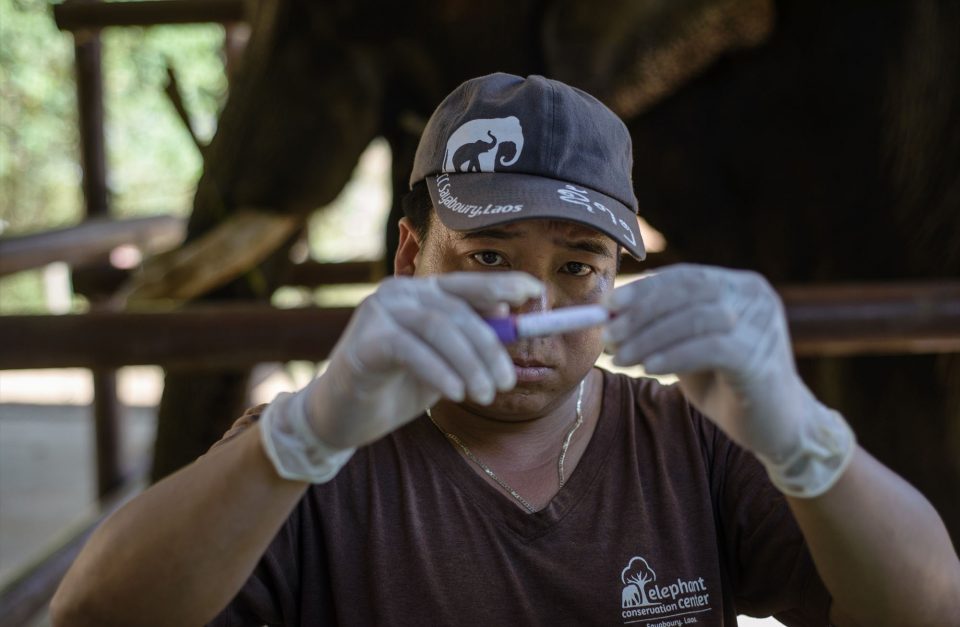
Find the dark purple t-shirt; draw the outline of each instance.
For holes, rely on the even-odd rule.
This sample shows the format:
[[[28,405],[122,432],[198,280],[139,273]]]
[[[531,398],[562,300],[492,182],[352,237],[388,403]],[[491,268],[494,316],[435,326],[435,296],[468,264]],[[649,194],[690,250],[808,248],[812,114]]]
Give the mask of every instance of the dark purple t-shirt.
[[[593,436],[572,476],[545,509],[530,515],[478,475],[425,416],[359,451],[331,482],[311,487],[280,531],[246,584],[213,625],[636,625],[640,627],[736,625],[736,614],[774,615],[789,625],[827,625],[830,600],[783,497],[771,486],[761,465],[687,404],[677,387],[605,372],[602,410]]]

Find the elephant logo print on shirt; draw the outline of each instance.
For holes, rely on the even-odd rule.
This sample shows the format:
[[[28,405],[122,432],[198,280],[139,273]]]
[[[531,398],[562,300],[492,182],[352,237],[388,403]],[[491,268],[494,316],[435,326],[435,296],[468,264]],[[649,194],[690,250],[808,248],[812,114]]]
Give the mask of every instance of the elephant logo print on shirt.
[[[622,571],[619,578],[622,585],[620,597],[621,615],[624,624],[643,622],[647,620],[654,621],[661,625],[673,625],[699,623],[699,618],[695,615],[711,612],[712,607],[707,583],[703,577],[688,578],[678,577],[669,577],[664,581],[658,580],[658,576],[646,559],[640,556],[633,556]],[[667,623],[665,619],[678,619]]]
[[[448,139],[444,159],[443,172],[493,172],[510,166],[516,163],[522,151],[524,142],[521,124],[518,118],[513,115],[504,118],[476,119],[468,121],[455,130]]]
[[[621,580],[624,586],[622,593],[622,607],[626,608],[646,606],[654,604],[647,596],[647,584],[656,581],[656,574],[643,557],[636,556],[632,558],[627,566],[621,573]]]

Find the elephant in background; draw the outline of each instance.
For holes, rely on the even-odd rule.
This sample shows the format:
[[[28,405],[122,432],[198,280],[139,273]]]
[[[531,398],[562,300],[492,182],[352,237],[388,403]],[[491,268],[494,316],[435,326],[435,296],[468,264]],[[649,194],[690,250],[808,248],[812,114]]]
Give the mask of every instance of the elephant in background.
[[[271,10],[271,21],[258,20],[241,70],[208,149],[187,240],[199,237],[240,207],[266,207],[278,212],[306,214],[331,201],[342,190],[361,151],[378,135],[386,138],[392,150],[393,209],[387,231],[387,265],[391,264],[402,197],[423,123],[442,98],[464,79],[496,71],[550,76],[582,88],[604,101],[626,120],[634,140],[634,182],[642,216],[666,236],[669,258],[755,269],[777,283],[960,277],[960,37],[960,4],[950,0],[814,1],[803,0],[601,0],[600,4],[568,0],[511,0],[390,3],[376,0],[318,3],[307,0],[260,0],[261,12]],[[865,446],[930,497],[960,545],[960,355],[920,355],[806,359],[799,367],[816,394],[847,415]],[[154,475],[155,479],[196,458],[240,413],[247,373],[169,370],[160,411]],[[274,258],[205,296],[204,300],[267,299],[279,283],[287,250],[278,250]],[[456,166],[494,169],[497,155],[478,146],[475,158],[466,157]],[[492,128],[463,142],[498,142],[506,149],[505,137]],[[521,158],[522,143],[501,157],[507,164]]]

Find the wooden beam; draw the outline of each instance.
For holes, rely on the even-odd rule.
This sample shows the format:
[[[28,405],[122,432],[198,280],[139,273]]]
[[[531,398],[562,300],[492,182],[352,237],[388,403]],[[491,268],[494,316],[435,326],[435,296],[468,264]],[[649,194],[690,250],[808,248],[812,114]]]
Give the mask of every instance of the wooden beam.
[[[931,353],[960,352],[960,281],[929,281],[869,284],[827,284],[804,286],[785,286],[778,289],[786,308],[795,352],[799,355],[847,355],[871,353]]]
[[[112,26],[147,26],[165,24],[206,23],[223,23],[240,22],[246,19],[244,0],[154,0],[139,2],[108,2],[100,4],[85,4],[69,0],[61,4],[54,5],[53,10],[55,23],[60,30],[69,31],[94,30]]]
[[[311,308],[282,310],[260,305],[249,306],[202,307],[167,313],[126,313],[99,311],[80,315],[52,316],[4,316],[0,325],[0,369],[67,367],[109,368],[137,364],[157,364],[182,368],[212,369],[245,366],[263,362],[294,360],[322,360],[329,352],[352,314],[353,308]]]
[[[125,244],[131,244],[153,252],[163,251],[175,246],[184,238],[185,224],[183,219],[165,215],[119,220],[93,218],[75,226],[28,235],[0,238],[0,276],[43,266],[60,260],[74,266],[80,266],[98,261],[116,247]]]
[[[328,355],[352,314],[352,308],[307,308],[283,310],[252,306],[202,307],[167,313],[123,313],[99,311],[81,315],[51,316],[5,316],[0,323],[0,369],[75,367],[101,368],[140,364],[156,364],[203,369],[245,366],[261,362],[296,360],[321,360]],[[938,283],[791,287],[781,289],[796,353],[800,356],[882,353],[927,353],[960,352],[960,281]]]

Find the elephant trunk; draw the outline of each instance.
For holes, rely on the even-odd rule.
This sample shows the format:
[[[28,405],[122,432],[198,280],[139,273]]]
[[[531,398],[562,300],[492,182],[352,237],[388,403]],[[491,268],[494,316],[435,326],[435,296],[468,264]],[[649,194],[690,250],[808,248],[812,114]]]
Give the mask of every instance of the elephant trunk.
[[[511,141],[501,143],[496,158],[499,166],[510,166],[516,163],[522,151],[523,145],[522,137],[516,142]]]

